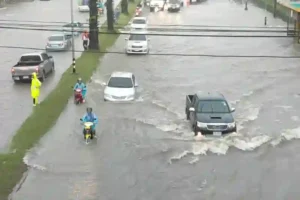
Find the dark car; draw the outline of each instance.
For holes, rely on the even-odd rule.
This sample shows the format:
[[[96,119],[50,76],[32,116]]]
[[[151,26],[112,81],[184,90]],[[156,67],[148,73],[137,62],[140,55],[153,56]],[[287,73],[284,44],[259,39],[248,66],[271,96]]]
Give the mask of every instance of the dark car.
[[[221,136],[223,134],[235,132],[237,131],[236,123],[232,114],[235,110],[234,108],[230,108],[225,98],[222,94],[216,92],[212,93],[208,92],[199,92],[193,95],[187,95],[186,98],[186,109],[185,109],[187,120],[190,120],[191,125],[193,130],[196,136],[200,132],[203,134],[212,134],[217,136]]]

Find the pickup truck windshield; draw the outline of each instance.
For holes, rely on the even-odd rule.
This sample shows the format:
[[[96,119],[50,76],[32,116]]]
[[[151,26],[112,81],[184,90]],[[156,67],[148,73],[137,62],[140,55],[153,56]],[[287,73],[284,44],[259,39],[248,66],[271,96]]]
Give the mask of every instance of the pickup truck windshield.
[[[38,55],[32,55],[28,56],[23,56],[20,58],[20,62],[41,62],[42,61],[40,56]]]
[[[202,113],[228,113],[230,112],[229,109],[227,102],[222,100],[208,100],[204,101],[199,101],[197,108],[197,112]]]
[[[180,4],[180,1],[178,0],[169,0],[169,3],[174,4]]]
[[[121,88],[133,88],[132,78],[131,80],[131,78],[119,77],[112,77],[109,82],[108,85],[108,87]]]
[[[130,35],[129,40],[132,41],[146,41],[146,36],[144,35],[140,35],[136,34],[138,35]]]

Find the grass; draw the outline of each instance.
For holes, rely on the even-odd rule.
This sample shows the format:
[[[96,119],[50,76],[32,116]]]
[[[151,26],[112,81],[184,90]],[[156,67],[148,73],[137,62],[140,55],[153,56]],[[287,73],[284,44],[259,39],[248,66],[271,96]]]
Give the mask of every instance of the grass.
[[[7,199],[15,186],[19,182],[27,168],[27,167],[23,162],[23,158],[28,150],[32,148],[40,139],[44,135],[47,133],[56,122],[58,118],[66,106],[70,97],[72,96],[73,92],[70,86],[74,85],[78,77],[78,76],[71,74],[72,70],[72,65],[62,76],[57,86],[46,98],[41,104],[37,106],[33,112],[23,123],[13,138],[10,148],[10,153],[6,154],[0,154],[0,199],[2,200]],[[99,63],[103,54],[92,52],[84,52],[81,57],[76,60],[76,69],[81,78],[85,81],[89,80],[95,70],[99,65]],[[113,45],[119,36],[118,34],[100,34],[99,39],[101,47],[101,51],[105,51]],[[128,7],[129,11],[129,15],[125,15],[121,14],[118,21],[119,27],[121,27],[128,23],[133,16],[135,11],[136,3],[130,1]],[[101,31],[105,31],[104,27]],[[105,23],[103,27],[107,25]]]

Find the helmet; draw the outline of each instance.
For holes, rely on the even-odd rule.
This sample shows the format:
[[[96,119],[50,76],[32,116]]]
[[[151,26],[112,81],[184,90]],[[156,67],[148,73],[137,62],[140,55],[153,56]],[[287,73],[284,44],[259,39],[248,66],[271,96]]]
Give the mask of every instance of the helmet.
[[[80,82],[83,80],[80,78],[79,77],[77,81]]]
[[[92,108],[91,107],[87,107],[87,109],[86,109],[88,113],[92,112]]]

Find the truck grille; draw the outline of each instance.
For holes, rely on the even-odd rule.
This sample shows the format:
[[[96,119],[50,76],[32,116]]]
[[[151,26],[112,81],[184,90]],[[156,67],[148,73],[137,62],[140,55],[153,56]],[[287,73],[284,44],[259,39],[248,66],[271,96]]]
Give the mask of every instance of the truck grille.
[[[226,125],[207,125],[207,128],[210,130],[225,130],[229,127]]]
[[[132,48],[142,48],[142,46],[140,46],[132,45]]]

